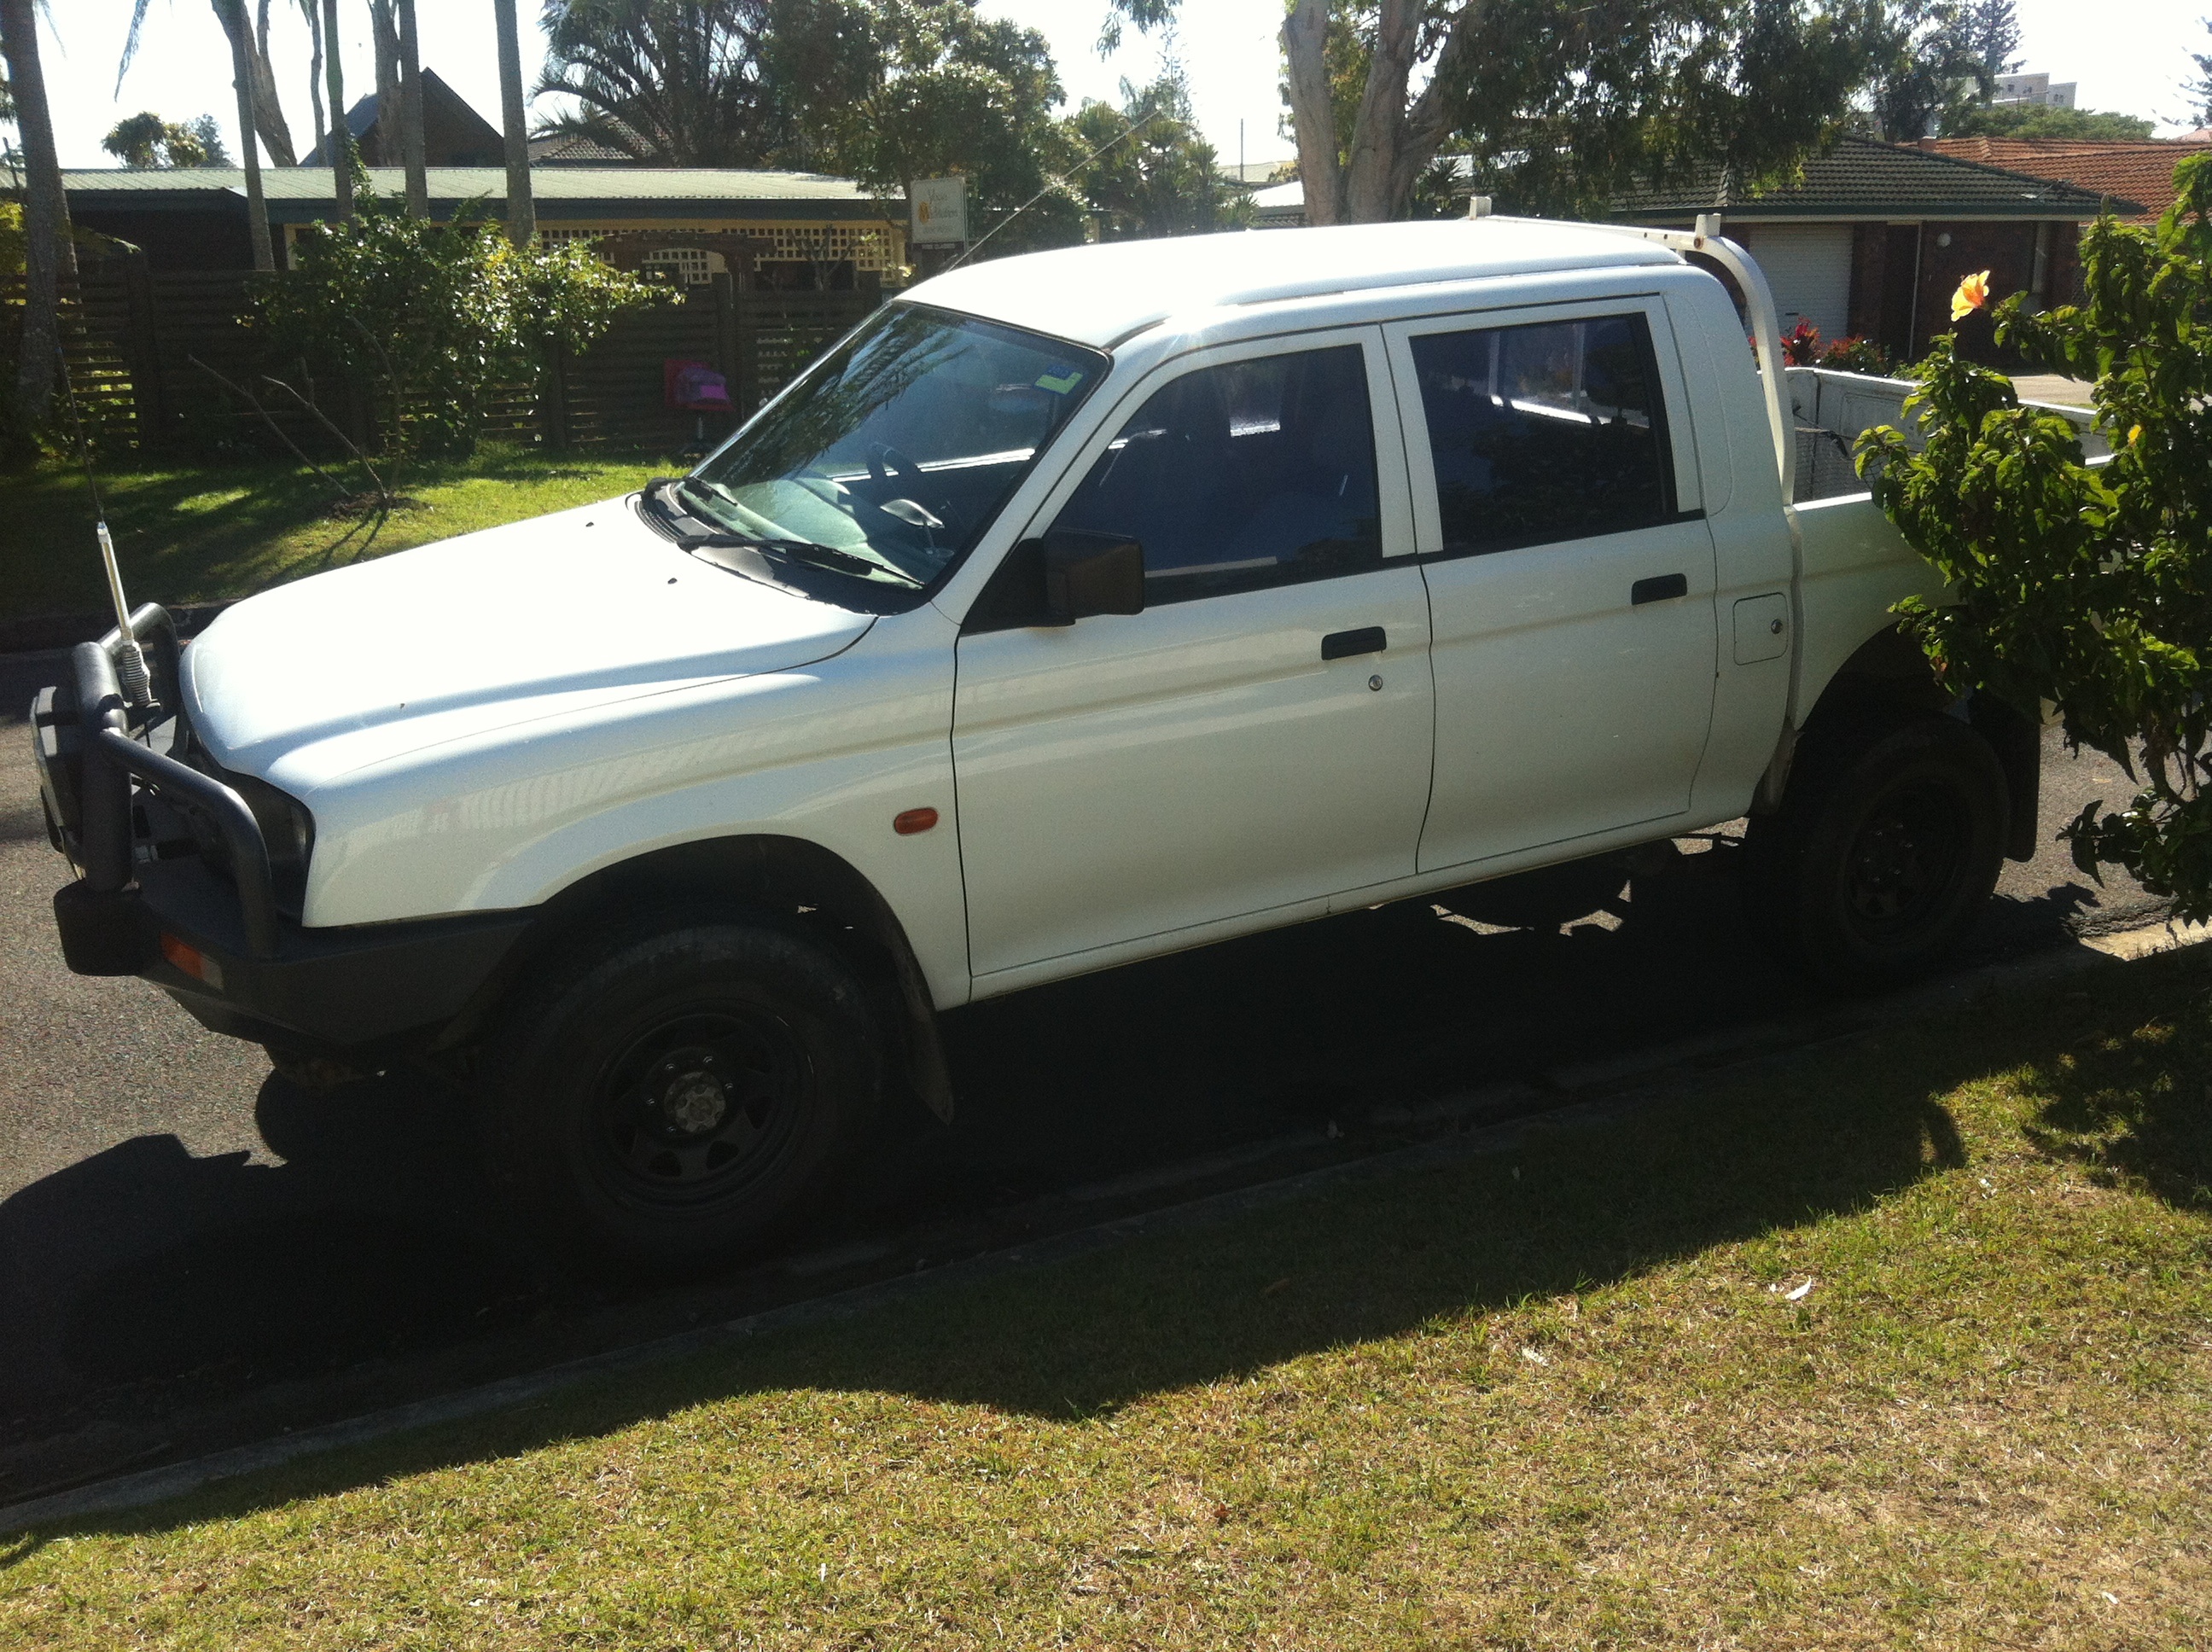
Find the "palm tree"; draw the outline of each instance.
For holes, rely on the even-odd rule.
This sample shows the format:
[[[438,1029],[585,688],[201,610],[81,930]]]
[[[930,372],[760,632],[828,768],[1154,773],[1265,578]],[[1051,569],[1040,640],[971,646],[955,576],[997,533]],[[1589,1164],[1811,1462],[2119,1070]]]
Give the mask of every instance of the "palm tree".
[[[328,158],[332,169],[336,200],[340,218],[353,217],[352,177],[356,152],[344,100],[337,0],[322,0],[323,14],[322,38],[328,43],[325,66],[331,112]]]
[[[53,392],[59,343],[58,314],[59,280],[77,275],[67,206],[39,55],[35,0],[0,0],[0,52],[3,52],[24,160],[27,301],[15,390],[16,416],[26,425],[35,426],[45,420]]]
[[[266,52],[269,0],[261,0],[258,41],[243,0],[211,0],[211,5],[231,46],[247,197],[249,235],[257,270],[274,270],[272,245],[261,178],[257,136],[275,165],[291,166],[295,159],[289,130],[283,119]],[[136,54],[150,0],[135,0],[118,70],[118,90]]]
[[[428,216],[422,82],[415,0],[397,0],[400,53],[401,141],[404,167],[407,210],[413,216]]]
[[[495,0],[507,171],[507,210],[509,237],[517,247],[527,246],[534,240],[536,230],[522,84],[516,0]]]
[[[274,271],[275,263],[257,143],[257,89],[251,57],[252,39],[247,30],[243,0],[213,0],[231,43],[243,166],[246,176],[249,234],[256,270],[265,273]]]
[[[783,111],[759,71],[774,0],[547,0],[544,16],[549,52],[537,91],[565,95],[581,106],[580,112],[548,122],[543,131],[588,137],[647,162],[678,167],[761,166],[777,149]]]

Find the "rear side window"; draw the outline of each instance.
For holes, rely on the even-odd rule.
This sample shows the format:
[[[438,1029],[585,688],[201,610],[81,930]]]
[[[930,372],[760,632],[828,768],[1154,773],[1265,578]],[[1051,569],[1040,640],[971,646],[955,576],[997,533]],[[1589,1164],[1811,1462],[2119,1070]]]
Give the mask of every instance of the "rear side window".
[[[1671,463],[1647,324],[1641,314],[1417,336],[1411,340],[1435,470],[1444,555],[1459,555],[1586,538],[1655,525],[1672,515]]]
[[[1133,538],[1144,548],[1148,606],[1350,574],[1380,565],[1381,544],[1373,424],[1362,349],[1351,345],[1245,361],[1190,372],[1160,390],[1127,422],[1056,519],[1053,527]]]

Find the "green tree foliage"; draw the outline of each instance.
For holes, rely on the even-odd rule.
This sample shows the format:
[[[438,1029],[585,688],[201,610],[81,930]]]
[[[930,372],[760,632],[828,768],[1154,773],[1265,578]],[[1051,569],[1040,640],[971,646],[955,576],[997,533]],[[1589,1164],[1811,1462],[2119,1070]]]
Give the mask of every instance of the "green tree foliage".
[[[2212,125],[2212,52],[2187,54],[2197,71],[2197,78],[2185,82],[2182,90],[2195,101],[2192,115],[2200,126]],[[2205,19],[2203,25],[2212,33],[2212,19]]]
[[[2150,139],[2154,121],[2118,112],[2025,105],[1976,104],[1946,118],[1942,135],[2035,139],[2136,141]]]
[[[1179,67],[1172,64],[1152,85],[1139,88],[1124,82],[1122,106],[1092,101],[1067,118],[1066,126],[1079,155],[1096,157],[1080,164],[1073,180],[1099,225],[1101,240],[1121,240],[1204,233],[1228,227],[1237,219],[1242,197],[1218,177],[1216,151],[1196,131],[1186,80]]]
[[[541,18],[548,45],[537,93],[574,99],[580,111],[543,125],[544,133],[586,136],[648,163],[675,167],[750,167],[770,164],[792,135],[787,101],[769,82],[763,66],[774,0],[545,0]]]
[[[1877,0],[1457,0],[1418,7],[1406,0],[1300,0],[1285,32],[1310,219],[1322,222],[1407,216],[1418,179],[1440,153],[1468,155],[1483,189],[1516,210],[1565,214],[1596,212],[1626,185],[1680,181],[1718,161],[1750,180],[1785,177],[1842,126],[1853,91],[1867,81],[1879,42]],[[1327,95],[1333,140],[1316,154],[1307,141],[1311,24],[1324,12]]]
[[[2021,64],[2016,56],[2022,39],[2014,0],[1969,0],[1963,11],[1961,27],[1966,46],[1990,82],[2017,70]]]
[[[498,386],[541,376],[556,349],[580,352],[628,308],[674,300],[672,291],[611,269],[581,245],[517,250],[495,222],[467,215],[444,224],[413,216],[362,187],[354,219],[312,226],[297,240],[292,273],[261,288],[258,318],[282,358],[305,360],[315,371],[380,385],[391,404],[407,410],[396,440],[416,454],[465,455],[474,450],[489,395]]]
[[[1961,0],[1892,0],[1875,23],[1876,66],[1868,85],[1871,123],[1882,138],[1903,143],[1953,130],[1968,109],[1985,101],[1994,88],[1996,71],[1988,66],[1971,9]]]
[[[1038,32],[982,15],[970,0],[778,0],[767,52],[769,77],[788,97],[797,132],[789,154],[801,163],[846,174],[885,191],[899,191],[912,179],[961,174],[967,179],[970,239],[990,234],[993,256],[1080,240],[1082,204],[1076,193],[1052,184],[1081,157],[1052,111],[1063,94],[1047,44]]]
[[[143,169],[228,166],[233,163],[214,117],[204,114],[188,123],[167,123],[153,112],[143,112],[118,123],[102,140],[102,148],[129,167]]]
[[[2056,415],[2021,406],[2008,378],[1960,360],[1946,337],[1912,374],[1921,383],[1908,407],[1926,441],[1916,452],[1897,430],[1880,428],[1862,438],[1860,461],[1890,518],[1954,586],[1956,601],[1937,608],[1909,603],[1904,610],[1945,682],[1960,691],[1984,690],[2018,708],[2056,701],[2069,741],[2103,752],[2142,787],[2124,810],[2092,803],[2064,829],[2080,866],[2122,866],[2185,917],[2212,918],[2212,439],[2203,411],[2212,402],[2212,159],[2186,160],[2175,175],[2181,197],[2153,231],[2102,220],[2084,238],[2085,302],[2033,315],[2017,295],[1996,307],[1996,338],[2039,368],[2094,380],[2097,425],[2115,449],[2109,465],[2087,465],[2073,428]]]

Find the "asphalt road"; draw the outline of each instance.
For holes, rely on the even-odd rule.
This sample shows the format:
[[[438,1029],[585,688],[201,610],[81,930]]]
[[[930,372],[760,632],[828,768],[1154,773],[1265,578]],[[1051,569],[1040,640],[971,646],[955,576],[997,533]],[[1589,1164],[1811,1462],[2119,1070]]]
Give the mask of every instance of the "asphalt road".
[[[1685,841],[1611,910],[1557,935],[1481,932],[1452,913],[1406,907],[1330,920],[975,1005],[947,1017],[960,1116],[950,1128],[900,1113],[836,1209],[824,1210],[784,1260],[675,1288],[599,1286],[550,1275],[496,1225],[473,1165],[459,1099],[416,1078],[392,1077],[313,1096],[272,1076],[259,1049],[210,1036],[143,983],[75,978],[61,964],[47,903],[67,872],[46,843],[21,709],[58,659],[0,656],[0,1503],[94,1473],[114,1472],[803,1296],[917,1245],[945,1252],[1001,1240],[1048,1209],[1098,1210],[1201,1161],[1234,1178],[1238,1152],[1261,1143],[1310,1159],[1391,1132],[1408,1101],[1534,1080],[1626,1052],[1816,1008],[1820,1000],[1752,948],[1737,916],[1727,835]],[[2130,884],[2096,890],[2056,847],[2008,872],[1971,951],[1982,959],[2054,945],[2086,931],[2148,920],[2158,905]],[[2126,783],[2101,757],[2069,758],[2054,738],[2045,760],[2045,829]]]

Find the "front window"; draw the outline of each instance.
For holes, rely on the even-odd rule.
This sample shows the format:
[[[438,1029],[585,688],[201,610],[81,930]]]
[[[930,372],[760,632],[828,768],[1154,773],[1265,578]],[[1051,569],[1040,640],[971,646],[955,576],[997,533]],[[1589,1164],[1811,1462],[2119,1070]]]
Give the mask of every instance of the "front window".
[[[996,324],[900,304],[880,312],[808,372],[795,387],[679,484],[683,508],[703,523],[772,556],[793,556],[884,586],[917,590],[930,585],[980,538],[1031,463],[1107,370],[1102,354]]]

